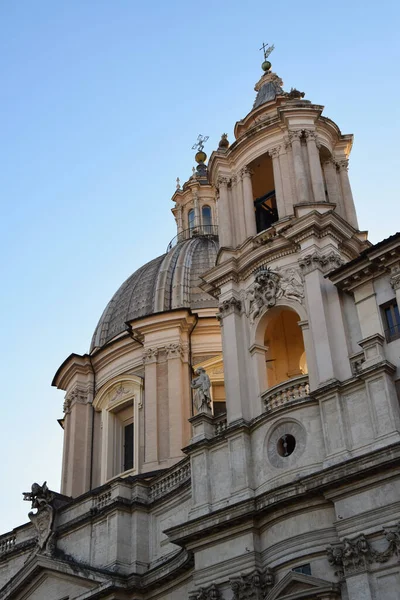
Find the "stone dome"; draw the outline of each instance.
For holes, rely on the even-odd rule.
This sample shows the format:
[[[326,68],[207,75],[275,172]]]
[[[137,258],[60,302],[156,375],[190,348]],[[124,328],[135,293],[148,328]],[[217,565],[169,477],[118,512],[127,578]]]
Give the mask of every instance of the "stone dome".
[[[104,345],[116,336],[126,331],[126,322],[152,314],[179,308],[189,308],[194,309],[217,307],[217,301],[199,287],[201,280],[201,275],[214,266],[219,246],[216,238],[208,237],[193,237],[177,244],[166,253],[152,260],[140,268],[125,281],[114,295],[106,307],[99,321],[94,333],[91,344],[91,350]]]

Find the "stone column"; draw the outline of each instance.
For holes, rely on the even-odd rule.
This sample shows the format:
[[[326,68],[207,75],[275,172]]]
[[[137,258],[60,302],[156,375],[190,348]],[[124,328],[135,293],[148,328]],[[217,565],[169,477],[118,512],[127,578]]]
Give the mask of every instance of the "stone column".
[[[255,212],[250,169],[247,167],[245,167],[241,170],[240,175],[242,179],[243,195],[243,200],[245,223],[246,234],[246,238],[254,236],[257,234]]]
[[[295,131],[289,131],[289,138],[292,148],[295,181],[297,196],[297,201],[300,203],[305,203],[309,202],[307,180],[307,178],[302,156],[301,143],[300,141],[302,133],[299,129]]]
[[[344,218],[346,218],[346,214],[344,208],[337,174],[336,169],[336,164],[331,158],[323,162],[323,167],[326,183],[328,194],[328,198],[329,202],[336,204],[336,208],[338,213]]]
[[[177,212],[177,230],[178,236],[182,233],[183,229],[183,217],[182,206],[179,206]]]
[[[317,139],[316,132],[312,130],[305,130],[304,132],[306,139],[309,161],[312,187],[315,203],[321,203],[326,202],[325,189],[322,173],[319,152],[317,145]]]
[[[157,370],[158,348],[154,347],[149,347],[144,349],[143,360],[145,368],[145,396],[144,400],[145,418],[145,454],[144,463],[146,468],[150,465],[155,468],[158,466],[158,422],[157,399]]]
[[[238,176],[234,175],[231,180],[231,189],[234,211],[234,216],[233,220],[235,225],[236,245],[240,245],[244,242],[246,238],[246,234],[245,219],[243,202],[242,193],[242,182]]]
[[[171,458],[178,458],[183,456],[181,450],[185,445],[183,420],[187,420],[190,415],[189,408],[190,398],[185,398],[183,381],[183,377],[188,376],[186,371],[184,372],[182,360],[183,356],[183,346],[179,343],[171,343],[166,346],[166,350],[168,363],[168,378],[169,422],[169,449]]]
[[[278,146],[268,151],[269,156],[272,158],[273,168],[273,172],[275,189],[276,201],[278,213],[278,219],[283,218],[286,214],[283,189],[282,178],[279,157],[281,147]]]
[[[287,216],[293,214],[294,210],[293,209],[294,200],[292,190],[291,180],[289,166],[288,155],[286,151],[280,154],[279,159],[281,175],[282,183],[283,196],[285,207],[285,215]]]
[[[351,187],[348,175],[348,160],[340,160],[338,164],[340,179],[345,210],[348,222],[356,229],[358,229],[358,221],[353,198]]]
[[[200,228],[201,223],[200,218],[199,202],[197,193],[195,192],[193,193],[194,207],[194,212],[195,216],[194,223],[194,228],[196,229]]]
[[[231,247],[233,238],[232,233],[231,219],[227,186],[229,180],[225,177],[219,177],[217,184],[219,188],[218,211],[218,222],[220,247]]]

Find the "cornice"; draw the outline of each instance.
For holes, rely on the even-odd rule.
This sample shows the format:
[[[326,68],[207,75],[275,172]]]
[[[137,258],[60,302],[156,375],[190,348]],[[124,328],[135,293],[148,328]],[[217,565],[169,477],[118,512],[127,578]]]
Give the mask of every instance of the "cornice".
[[[81,355],[72,353],[61,365],[56,372],[51,385],[62,390],[66,390],[75,376],[80,376],[83,380],[93,373],[90,357],[88,354]]]

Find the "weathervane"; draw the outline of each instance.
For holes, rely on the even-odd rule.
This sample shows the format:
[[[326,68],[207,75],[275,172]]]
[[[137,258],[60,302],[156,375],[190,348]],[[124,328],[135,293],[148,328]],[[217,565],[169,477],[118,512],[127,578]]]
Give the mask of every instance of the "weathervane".
[[[205,141],[206,143],[209,138],[209,136],[203,136],[200,134],[199,133],[197,140],[197,141],[192,147],[193,150],[197,149],[199,151],[197,152],[202,152],[204,147]]]
[[[263,43],[262,47],[258,50],[263,50],[264,54],[264,60],[267,60],[268,57],[274,49],[274,45],[272,45],[268,47],[268,42],[267,44]]]

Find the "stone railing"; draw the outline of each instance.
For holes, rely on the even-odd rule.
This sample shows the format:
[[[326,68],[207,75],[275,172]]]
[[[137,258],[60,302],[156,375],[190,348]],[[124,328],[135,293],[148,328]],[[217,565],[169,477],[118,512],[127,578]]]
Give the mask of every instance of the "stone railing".
[[[190,480],[191,475],[191,471],[189,459],[184,463],[181,463],[168,472],[162,475],[150,485],[150,499],[153,500],[157,499],[168,493],[179,486],[186,481]]]
[[[262,399],[265,405],[267,412],[278,408],[294,400],[309,397],[309,384],[307,374],[299,377],[293,378],[279,384],[265,391],[262,395]]]
[[[98,509],[100,509],[108,504],[111,500],[111,490],[108,490],[94,497],[93,502],[94,506]]]
[[[9,536],[0,538],[0,554],[6,553],[7,552],[13,549],[16,543],[16,535],[7,535]]]
[[[226,413],[219,416],[214,419],[214,429],[215,435],[218,435],[225,431],[227,427],[227,417]]]

